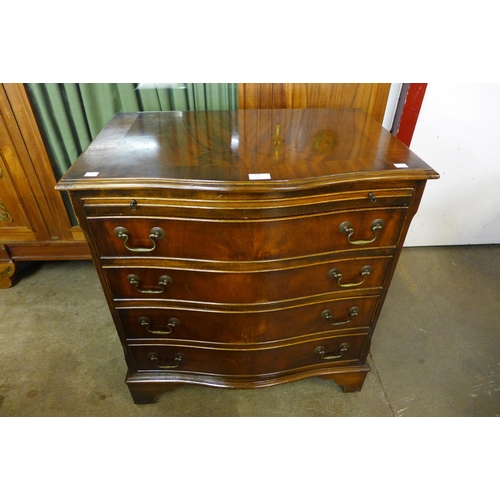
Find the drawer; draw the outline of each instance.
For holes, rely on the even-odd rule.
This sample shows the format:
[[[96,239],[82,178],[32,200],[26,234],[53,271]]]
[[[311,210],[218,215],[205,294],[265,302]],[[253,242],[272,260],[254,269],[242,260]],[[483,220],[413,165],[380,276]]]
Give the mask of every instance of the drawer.
[[[271,302],[327,293],[372,288],[382,289],[392,256],[338,260],[325,263],[283,269],[252,271],[211,271],[148,267],[103,267],[114,299],[130,299],[141,298],[170,299],[218,303],[258,303]],[[163,281],[169,284],[162,285]]]
[[[369,296],[344,299],[323,301],[311,304],[297,305],[279,308],[275,307],[233,310],[235,309],[222,310],[213,308],[191,309],[176,307],[157,307],[117,308],[126,336],[129,340],[145,338],[162,339],[168,342],[174,339],[211,343],[243,343],[272,342],[294,337],[301,337],[327,331],[338,331],[348,328],[369,328],[379,300],[379,296]]]
[[[203,373],[214,375],[241,375],[250,376],[272,374],[310,367],[317,368],[339,364],[355,362],[359,360],[368,335],[360,333],[332,338],[322,338],[311,341],[276,347],[265,347],[253,345],[247,348],[231,348],[193,347],[181,344],[168,346],[159,344],[135,345],[128,347],[134,361],[136,370]]]
[[[90,218],[89,223],[100,257],[124,257],[141,256],[223,261],[256,261],[281,259],[361,248],[396,247],[407,208],[394,208],[361,210],[309,215],[278,219],[246,220],[203,220],[199,219],[122,217],[112,218]]]

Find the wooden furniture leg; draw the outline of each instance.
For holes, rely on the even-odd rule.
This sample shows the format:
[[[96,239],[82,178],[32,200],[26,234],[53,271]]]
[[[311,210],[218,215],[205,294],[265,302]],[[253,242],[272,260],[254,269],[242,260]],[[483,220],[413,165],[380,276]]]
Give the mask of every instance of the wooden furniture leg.
[[[11,287],[13,282],[13,278],[15,271],[15,265],[10,256],[7,249],[4,245],[0,245],[0,289],[5,289]]]
[[[343,392],[359,392],[362,388],[367,375],[370,370],[369,366],[364,366],[359,368],[359,370],[354,372],[342,372],[329,375],[325,375],[320,377],[325,379],[332,380],[337,384],[343,387]]]
[[[164,383],[160,384],[156,383],[145,383],[140,384],[131,382],[127,382],[128,387],[135,404],[154,404],[162,394],[184,384],[181,383]]]

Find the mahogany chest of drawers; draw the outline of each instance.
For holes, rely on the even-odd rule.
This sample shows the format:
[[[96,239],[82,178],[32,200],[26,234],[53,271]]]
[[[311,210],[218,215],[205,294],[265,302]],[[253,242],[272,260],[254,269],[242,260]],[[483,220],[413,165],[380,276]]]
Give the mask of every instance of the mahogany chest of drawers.
[[[153,403],[162,392],[182,382],[228,388],[258,388],[314,376],[330,378],[348,391],[360,391],[369,368],[366,362],[370,341],[410,223],[417,210],[426,181],[439,175],[361,110],[299,109],[190,112],[121,113],[115,116],[60,181],[58,189],[69,191],[76,215],[87,239],[123,348],[128,369],[126,380],[135,403]]]

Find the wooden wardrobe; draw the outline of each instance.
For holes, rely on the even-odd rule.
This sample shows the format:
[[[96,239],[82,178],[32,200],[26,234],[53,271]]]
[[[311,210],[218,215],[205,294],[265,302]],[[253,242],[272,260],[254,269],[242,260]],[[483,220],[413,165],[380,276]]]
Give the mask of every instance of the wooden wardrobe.
[[[24,261],[75,259],[90,259],[90,253],[80,228],[73,226],[60,193],[55,191],[56,179],[24,86],[23,84],[5,83],[0,85],[0,288],[7,288],[12,284],[17,264]]]

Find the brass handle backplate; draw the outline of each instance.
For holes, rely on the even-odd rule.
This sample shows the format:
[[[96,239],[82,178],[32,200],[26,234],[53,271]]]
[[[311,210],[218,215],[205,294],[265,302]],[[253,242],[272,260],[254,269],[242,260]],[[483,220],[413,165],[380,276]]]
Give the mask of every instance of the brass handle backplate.
[[[176,354],[173,359],[160,359],[158,353],[152,352],[147,355],[151,361],[154,361],[156,367],[162,369],[175,369],[179,367],[184,358],[184,355],[180,353]]]
[[[343,276],[340,270],[336,268],[331,269],[328,273],[328,278],[335,280],[337,280],[337,282],[340,287],[347,288],[356,287],[361,285],[365,282],[365,277],[370,275],[373,271],[373,267],[368,265],[361,268],[360,273],[362,280],[358,282],[352,283],[341,283]]]
[[[330,326],[336,326],[346,324],[352,321],[352,319],[356,317],[360,311],[360,307],[354,306],[349,309],[348,314],[348,318],[336,321],[334,319],[332,311],[327,309],[322,312],[321,316],[326,319]]]
[[[381,219],[377,219],[372,222],[371,227],[373,234],[373,238],[369,240],[350,240],[355,230],[351,222],[347,221],[343,222],[339,227],[339,232],[343,233],[348,235],[347,239],[350,244],[355,245],[366,245],[372,243],[376,240],[377,236],[377,232],[381,230],[384,226],[385,222]]]
[[[181,323],[179,319],[175,318],[170,318],[168,321],[167,326],[165,330],[149,330],[150,323],[150,319],[144,316],[139,318],[139,324],[145,328],[147,332],[151,334],[162,335],[167,335],[172,333],[174,328],[178,327]]]
[[[320,356],[323,360],[333,360],[341,358],[348,349],[350,344],[346,343],[341,343],[343,344],[340,344],[337,352],[331,353],[326,353],[326,351],[324,347],[323,346],[319,346],[315,348],[314,352]]]
[[[133,285],[138,292],[146,294],[159,294],[165,292],[165,287],[170,286],[173,282],[172,278],[168,276],[164,275],[160,277],[158,283],[157,288],[153,288],[139,289],[140,279],[137,275],[133,274],[127,275],[127,282]]]
[[[129,231],[124,227],[116,227],[114,231],[115,236],[123,240],[125,248],[130,251],[135,252],[150,252],[156,249],[156,242],[164,238],[165,236],[165,231],[158,227],[153,227],[150,232],[149,237],[153,244],[153,247],[140,247],[132,248],[134,247],[129,247],[127,243],[130,235]]]

